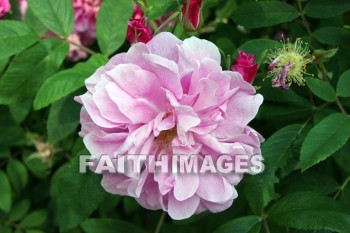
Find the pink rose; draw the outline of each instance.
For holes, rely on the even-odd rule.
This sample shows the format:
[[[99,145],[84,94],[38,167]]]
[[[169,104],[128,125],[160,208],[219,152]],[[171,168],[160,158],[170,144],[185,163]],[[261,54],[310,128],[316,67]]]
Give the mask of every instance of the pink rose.
[[[236,71],[240,73],[245,81],[250,83],[254,83],[253,82],[258,70],[258,64],[256,63],[254,63],[255,56],[253,55],[248,54],[243,51],[240,51],[239,50],[237,59],[234,62],[232,68],[233,71]]]
[[[201,10],[202,0],[184,0],[184,4],[182,9],[181,20],[183,25],[186,30],[190,31],[194,31],[198,30],[203,23],[203,20]]]
[[[0,0],[0,18],[3,18],[5,15],[6,14],[10,11],[11,7],[11,5],[9,1],[10,0]]]
[[[201,161],[204,155],[209,155],[215,158],[224,153],[233,158],[237,155],[245,154],[249,156],[260,153],[260,145],[263,139],[256,131],[247,125],[255,117],[263,99],[249,83],[245,82],[239,72],[223,71],[220,65],[221,57],[217,47],[211,42],[193,37],[181,41],[170,33],[164,32],[157,35],[146,44],[142,43],[134,43],[128,52],[118,54],[111,59],[106,66],[101,67],[89,78],[85,81],[87,92],[75,99],[82,104],[81,117],[82,128],[80,133],[87,149],[97,158],[102,155],[155,155],[157,159],[167,156],[171,162],[172,155],[193,155]],[[233,172],[225,174],[217,173],[198,173],[188,174],[168,172],[169,173],[152,173],[148,164],[144,162],[141,173],[137,174],[131,172],[119,173],[103,173],[102,187],[110,193],[134,197],[143,207],[154,210],[161,209],[168,212],[173,219],[184,219],[207,210],[214,212],[220,212],[230,207],[237,194],[235,187],[244,175]]]
[[[149,25],[148,26],[147,19],[144,17],[140,19],[133,19],[129,20],[128,24],[127,37],[128,41],[133,44],[134,43],[139,42],[146,43],[152,39],[153,37],[153,32]]]

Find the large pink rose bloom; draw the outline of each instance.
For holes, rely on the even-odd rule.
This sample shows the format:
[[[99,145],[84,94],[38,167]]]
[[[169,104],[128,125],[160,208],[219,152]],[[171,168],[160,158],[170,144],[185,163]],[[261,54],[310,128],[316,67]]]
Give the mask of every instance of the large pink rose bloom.
[[[81,112],[82,129],[80,133],[87,148],[92,155],[137,154],[163,156],[169,156],[170,162],[173,154],[192,155],[198,156],[199,160],[205,155],[211,155],[214,159],[223,153],[232,156],[245,154],[251,155],[260,153],[260,144],[263,139],[258,133],[247,125],[254,118],[263,99],[249,83],[245,82],[239,72],[223,71],[220,65],[220,54],[216,46],[210,42],[193,37],[182,41],[169,33],[164,32],[159,34],[146,44],[136,43],[125,53],[118,54],[111,59],[107,65],[98,69],[86,82],[87,92],[75,99],[83,105]],[[124,174],[103,173],[102,186],[110,193],[134,197],[144,207],[150,209],[163,209],[174,219],[183,219],[204,211],[219,212],[229,208],[237,195],[235,187],[240,181],[243,175],[232,172],[223,174],[219,173],[193,174],[151,173],[146,162],[140,174],[128,172]]]

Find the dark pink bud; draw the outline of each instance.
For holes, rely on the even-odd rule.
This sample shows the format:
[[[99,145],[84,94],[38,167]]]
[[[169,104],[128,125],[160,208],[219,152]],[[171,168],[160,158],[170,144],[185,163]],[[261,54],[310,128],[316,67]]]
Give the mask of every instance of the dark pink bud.
[[[152,30],[148,24],[147,21],[148,20],[144,17],[140,19],[133,19],[129,20],[128,24],[127,37],[128,41],[132,44],[138,42],[146,43],[152,39],[153,38],[153,34]]]
[[[3,18],[7,12],[8,13],[11,9],[11,5],[9,0],[0,0],[0,18]]]
[[[191,31],[195,31],[199,29],[203,23],[203,20],[201,10],[202,0],[184,0],[184,4],[182,9],[181,20],[183,25],[186,30]]]
[[[237,59],[234,62],[232,68],[232,70],[240,73],[245,81],[251,83],[253,82],[258,70],[258,64],[256,63],[254,63],[255,56],[253,55],[248,54],[243,51],[240,51],[239,50]]]
[[[140,6],[136,3],[134,3],[133,8],[134,10],[132,18],[135,19],[140,19],[144,17],[144,13]]]

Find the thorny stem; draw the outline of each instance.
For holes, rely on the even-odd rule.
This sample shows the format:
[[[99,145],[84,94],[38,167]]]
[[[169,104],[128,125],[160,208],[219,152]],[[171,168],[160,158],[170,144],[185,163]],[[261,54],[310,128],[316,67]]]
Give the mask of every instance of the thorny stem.
[[[161,215],[156,228],[155,233],[160,233],[161,228],[164,222],[165,216],[166,216],[166,212],[163,211]]]
[[[297,0],[299,10],[303,24],[306,29],[308,33],[311,37],[312,39],[313,35],[313,34],[307,21],[305,17],[303,8],[302,7],[301,0]]]
[[[345,188],[346,186],[350,181],[350,176],[348,176],[346,180],[344,182],[338,189],[337,193],[333,196],[333,199],[337,199],[337,198],[342,192]]]
[[[72,41],[67,38],[61,37],[49,36],[45,35],[40,37],[42,38],[40,39],[53,38],[54,38],[62,40],[68,43],[69,44],[71,44],[88,53],[91,55],[93,55],[97,54],[96,52],[82,45],[76,43]]]
[[[67,39],[63,39],[68,43],[71,44],[88,53],[91,55],[95,55],[97,53],[92,50],[82,45],[76,43],[72,41],[68,40],[68,37]]]
[[[264,227],[266,233],[270,233],[270,230],[268,224],[266,220],[268,216],[264,211],[265,210],[263,210],[261,218],[263,223]]]

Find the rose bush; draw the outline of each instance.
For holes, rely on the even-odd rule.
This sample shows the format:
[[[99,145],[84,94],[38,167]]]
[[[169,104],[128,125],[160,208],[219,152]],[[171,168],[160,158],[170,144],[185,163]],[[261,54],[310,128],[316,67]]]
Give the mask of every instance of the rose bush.
[[[350,6],[348,0],[269,1],[231,0],[142,0],[138,1],[104,0],[0,0],[0,233],[22,233],[169,232],[248,232],[252,233],[311,232],[350,232],[350,178],[349,142],[350,132],[350,75],[349,44]],[[202,166],[208,157],[217,162],[222,155],[233,160],[243,155],[250,159],[257,155],[262,156],[264,170],[259,172],[249,170],[225,172],[182,174],[173,167],[167,172],[154,172],[152,167],[162,158],[169,164],[176,159],[176,154],[184,155],[187,162],[196,157]],[[115,173],[108,172],[117,162],[130,155],[141,162],[139,174],[126,170]],[[117,159],[112,162],[104,161],[102,171],[91,160],[105,158]],[[150,163],[141,160],[143,155],[150,159]]]

